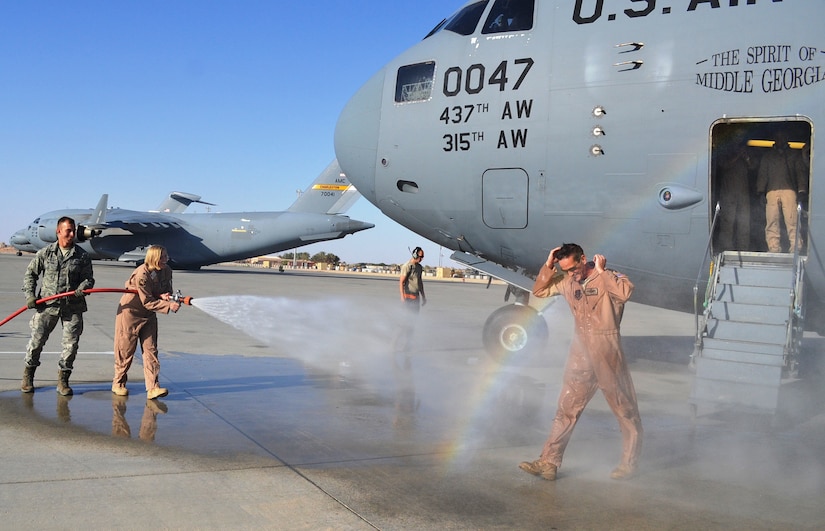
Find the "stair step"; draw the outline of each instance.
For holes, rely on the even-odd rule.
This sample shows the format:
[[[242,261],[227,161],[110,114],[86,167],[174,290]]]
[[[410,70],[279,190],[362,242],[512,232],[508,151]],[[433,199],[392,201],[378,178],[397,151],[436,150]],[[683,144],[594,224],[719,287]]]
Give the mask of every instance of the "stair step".
[[[731,284],[741,286],[780,287],[784,287],[790,289],[793,279],[793,272],[791,268],[768,268],[746,267],[732,267],[725,265],[719,270],[719,283],[724,284]]]
[[[760,343],[748,341],[723,340],[715,338],[705,337],[703,341],[704,350],[720,350],[735,351],[782,358],[784,355],[785,344],[778,344]]]
[[[745,267],[754,266],[793,266],[793,255],[789,253],[773,253],[759,252],[737,251],[724,251],[723,263],[732,265]]]
[[[701,352],[701,358],[724,361],[741,364],[746,363],[784,367],[784,356],[777,356],[741,351],[718,349],[720,350],[704,348]]]
[[[707,323],[707,336],[713,338],[718,339],[738,341],[746,341],[756,343],[764,343],[784,346],[786,342],[787,326],[784,324],[762,324],[725,321],[717,319],[709,319]]]
[[[706,403],[734,405],[774,412],[778,404],[779,392],[779,386],[762,386],[694,378],[690,399],[690,403]]]
[[[781,305],[789,309],[790,303],[790,285],[783,287],[772,287],[740,286],[729,284],[718,284],[715,299],[726,302],[733,302],[747,304]]]
[[[778,306],[772,305],[745,304],[721,301],[714,301],[711,307],[711,313],[712,317],[717,319],[731,321],[753,323],[772,324],[785,323],[789,318],[789,309],[788,304]]]
[[[696,378],[734,383],[764,386],[779,386],[781,382],[782,370],[781,366],[762,365],[754,363],[741,363],[723,360],[719,360],[702,357],[696,359]]]

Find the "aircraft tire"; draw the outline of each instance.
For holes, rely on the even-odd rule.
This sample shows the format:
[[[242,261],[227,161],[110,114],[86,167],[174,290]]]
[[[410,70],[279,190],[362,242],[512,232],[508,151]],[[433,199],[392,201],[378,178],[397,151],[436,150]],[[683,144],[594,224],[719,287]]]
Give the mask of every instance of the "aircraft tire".
[[[523,358],[544,350],[547,343],[549,332],[544,318],[534,308],[519,304],[512,304],[498,309],[490,315],[485,323],[483,331],[483,343],[488,354],[496,360],[503,361],[514,358]]]

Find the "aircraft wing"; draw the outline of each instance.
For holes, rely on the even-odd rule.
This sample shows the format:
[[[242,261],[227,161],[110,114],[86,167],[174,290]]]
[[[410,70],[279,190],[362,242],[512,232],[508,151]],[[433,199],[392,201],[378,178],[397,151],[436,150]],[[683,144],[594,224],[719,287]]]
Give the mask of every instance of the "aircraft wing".
[[[94,226],[94,228],[105,229],[121,229],[133,233],[152,233],[172,229],[181,229],[180,219],[176,217],[160,213],[146,212],[117,209],[108,213],[105,222]]]
[[[455,261],[483,272],[493,277],[530,292],[534,284],[534,280],[528,277],[477,256],[459,251],[453,252],[450,258]]]

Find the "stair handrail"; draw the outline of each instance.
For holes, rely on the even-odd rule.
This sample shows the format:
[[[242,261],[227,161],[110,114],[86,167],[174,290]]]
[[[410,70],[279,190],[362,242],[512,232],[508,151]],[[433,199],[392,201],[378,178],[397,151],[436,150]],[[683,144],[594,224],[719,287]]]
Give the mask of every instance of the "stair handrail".
[[[691,364],[702,348],[702,335],[704,324],[700,328],[699,315],[698,289],[708,257],[713,255],[712,245],[715,229],[721,209],[719,201],[716,204],[703,259],[700,265],[693,291],[694,295],[694,314],[696,334],[694,346],[694,351],[691,357]],[[707,317],[707,310],[708,290],[706,288],[703,314]],[[708,288],[712,285],[710,277],[708,280]],[[713,272],[718,274],[718,265]]]
[[[803,311],[803,296],[804,268],[802,264],[800,249],[800,235],[801,229],[805,224],[805,218],[802,203],[797,201],[797,228],[795,232],[793,246],[793,272],[789,295],[789,317],[786,330],[786,341],[784,350],[785,366],[793,371],[794,358],[798,345],[794,343],[797,341],[796,328],[803,326],[801,322],[804,318]]]

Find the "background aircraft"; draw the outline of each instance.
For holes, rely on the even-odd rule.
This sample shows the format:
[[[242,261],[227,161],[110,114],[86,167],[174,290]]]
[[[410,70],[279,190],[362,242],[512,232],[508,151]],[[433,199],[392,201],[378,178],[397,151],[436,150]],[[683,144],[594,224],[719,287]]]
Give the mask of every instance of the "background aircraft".
[[[378,71],[346,104],[335,129],[336,158],[359,191],[389,217],[435,243],[456,251],[451,257],[507,281],[524,302],[535,275],[551,249],[564,242],[581,243],[587,255],[605,254],[609,267],[630,275],[636,287],[634,301],[685,310],[693,309],[695,288],[702,294],[709,278],[722,285],[707,257],[719,266],[726,257],[714,230],[722,176],[718,164],[738,138],[746,140],[751,166],[749,242],[735,256],[780,262],[784,257],[765,257],[765,212],[754,185],[757,164],[780,130],[789,137],[793,154],[815,176],[825,170],[816,156],[815,125],[825,123],[825,43],[818,25],[825,13],[825,3],[781,1],[641,0],[542,2],[531,0],[472,0],[436,26],[429,35]],[[784,306],[776,326],[789,329],[787,343],[778,356],[786,362],[799,337],[804,299],[810,312],[821,306],[825,277],[818,236],[825,233],[825,219],[817,209],[825,200],[825,190],[814,181],[799,206],[804,222],[801,257],[787,252],[791,271],[779,298]],[[514,354],[546,341],[546,326],[527,305],[517,303],[491,315],[483,333],[487,345]],[[700,342],[709,332],[709,326],[696,332]]]
[[[15,232],[11,237],[10,243],[17,251],[18,257],[24,252],[34,253],[54,240],[44,241],[39,236],[40,216],[28,226]],[[171,192],[158,207],[158,209],[150,212],[179,213],[185,211],[188,206],[194,202],[210,205],[215,205],[201,200],[201,196],[182,192]],[[81,219],[87,220],[93,217],[101,217],[101,213],[89,216],[89,209],[66,209],[59,211],[61,215],[57,219],[63,215],[71,217],[76,220]],[[94,212],[101,212],[106,209],[109,194],[103,194]],[[87,250],[96,259],[110,258],[107,256],[98,256],[96,252],[87,246]],[[52,217],[52,212],[43,215],[48,218]],[[87,236],[82,236],[84,240]]]
[[[142,262],[147,246],[154,244],[165,245],[170,257],[170,266],[177,269],[196,269],[205,265],[248,258],[282,251],[326,240],[337,239],[375,226],[342,215],[360,196],[340,168],[334,160],[285,212],[197,213],[182,213],[191,202],[204,203],[199,196],[174,191],[162,204],[157,212],[145,212],[114,208],[107,209],[108,195],[104,193],[95,209],[76,209],[58,210],[42,214],[27,227],[12,236],[12,244],[20,251],[35,251],[55,241],[56,220],[65,215],[72,217],[78,225],[77,242],[96,259],[110,259],[132,262]]]

